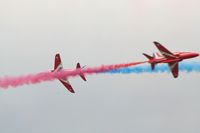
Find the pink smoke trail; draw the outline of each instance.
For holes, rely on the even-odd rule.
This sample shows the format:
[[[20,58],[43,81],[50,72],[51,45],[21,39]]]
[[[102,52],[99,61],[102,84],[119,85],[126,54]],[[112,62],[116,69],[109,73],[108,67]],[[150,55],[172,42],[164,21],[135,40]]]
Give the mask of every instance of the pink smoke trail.
[[[45,81],[51,81],[56,79],[73,77],[77,76],[81,74],[87,75],[96,74],[98,73],[112,70],[117,69],[128,67],[144,63],[146,62],[134,62],[132,63],[121,64],[109,65],[104,65],[97,67],[91,67],[83,69],[78,69],[70,70],[64,70],[57,72],[52,72],[46,71],[48,72],[43,72],[35,74],[31,74],[15,77],[5,76],[7,77],[0,78],[0,88],[5,88],[5,89],[9,87],[16,87],[21,86],[27,84],[34,84],[39,83]]]

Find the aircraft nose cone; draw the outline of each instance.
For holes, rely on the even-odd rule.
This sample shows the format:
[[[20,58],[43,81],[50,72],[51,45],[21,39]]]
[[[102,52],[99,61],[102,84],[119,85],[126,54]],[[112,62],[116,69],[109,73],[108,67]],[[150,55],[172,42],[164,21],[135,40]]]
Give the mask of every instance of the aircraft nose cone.
[[[195,53],[194,55],[195,57],[199,56],[199,53]]]

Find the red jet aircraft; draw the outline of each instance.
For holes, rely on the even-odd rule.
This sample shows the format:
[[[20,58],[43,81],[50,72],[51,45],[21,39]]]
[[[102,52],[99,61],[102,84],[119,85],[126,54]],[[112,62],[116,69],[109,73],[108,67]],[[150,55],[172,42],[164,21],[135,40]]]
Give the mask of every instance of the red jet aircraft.
[[[176,78],[178,77],[179,69],[179,62],[185,59],[193,58],[199,56],[199,54],[198,53],[188,52],[175,52],[173,53],[171,52],[159,43],[158,42],[154,42],[155,45],[158,49],[162,55],[161,55],[158,53],[154,53],[153,56],[148,55],[144,53],[142,54],[145,56],[150,60],[147,62],[151,64],[152,71],[153,70],[155,69],[155,65],[159,63],[168,63],[169,66],[172,73],[175,79]]]
[[[56,54],[55,57],[54,71],[53,69],[52,72],[57,72],[63,70],[62,62],[59,54]],[[67,78],[60,78],[62,79],[58,79],[71,93],[75,93],[75,92],[72,87],[70,83]],[[80,64],[80,63],[77,63],[76,69],[82,69],[85,67],[81,67]],[[82,74],[80,76],[85,82],[86,80],[86,79],[84,75]],[[65,69],[68,71],[72,71],[74,69]]]

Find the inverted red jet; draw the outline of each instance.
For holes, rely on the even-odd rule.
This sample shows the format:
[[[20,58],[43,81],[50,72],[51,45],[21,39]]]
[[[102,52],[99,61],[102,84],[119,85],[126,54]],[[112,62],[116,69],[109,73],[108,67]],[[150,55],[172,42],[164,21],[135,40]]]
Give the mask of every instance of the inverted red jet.
[[[159,63],[168,63],[169,66],[172,73],[175,79],[176,78],[178,77],[179,69],[179,62],[185,59],[193,58],[199,56],[199,54],[198,53],[190,52],[175,52],[173,53],[171,52],[163,46],[158,42],[154,42],[155,46],[157,47],[161,54],[161,55],[158,53],[154,53],[153,56],[148,55],[144,53],[142,54],[145,56],[150,60],[147,62],[151,64],[152,71],[153,70],[155,69],[155,65]]]
[[[55,57],[54,71],[53,69],[52,72],[57,72],[63,70],[62,62],[59,54],[56,54]],[[75,93],[75,92],[67,78],[62,78],[58,79],[71,93]],[[80,64],[81,63],[77,63],[76,69],[81,69],[85,67],[81,67]],[[80,76],[85,82],[86,80],[86,79],[84,75],[82,74],[80,74]],[[74,69],[66,69],[66,71],[71,71]]]

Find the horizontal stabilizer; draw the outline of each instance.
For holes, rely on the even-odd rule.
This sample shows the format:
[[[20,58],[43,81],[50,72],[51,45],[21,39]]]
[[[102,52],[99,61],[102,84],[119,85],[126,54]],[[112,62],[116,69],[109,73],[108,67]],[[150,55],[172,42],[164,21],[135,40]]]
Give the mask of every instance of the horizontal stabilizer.
[[[145,53],[143,53],[144,56],[149,59],[149,60],[155,58]]]
[[[149,62],[151,65],[152,70],[156,69],[155,68],[156,63],[155,65],[155,63],[151,63],[150,61],[155,58],[155,55],[151,56],[147,54],[143,53],[143,55],[149,59]]]
[[[79,76],[85,81],[87,81],[84,74],[80,74]],[[85,67],[81,67],[80,63],[77,63],[76,69],[81,69]]]

